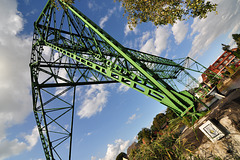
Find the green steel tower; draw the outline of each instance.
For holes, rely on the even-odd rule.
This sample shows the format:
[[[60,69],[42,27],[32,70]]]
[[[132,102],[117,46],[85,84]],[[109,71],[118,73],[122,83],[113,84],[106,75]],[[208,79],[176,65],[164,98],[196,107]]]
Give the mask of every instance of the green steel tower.
[[[66,3],[62,0],[58,0],[60,9],[56,9],[55,5],[49,0],[34,25],[34,31],[30,64],[32,86],[33,110],[44,152],[47,160],[64,159],[71,159],[72,145],[72,139],[76,91],[76,86],[83,85],[101,84],[110,83],[122,83],[156,100],[170,108],[179,116],[190,116],[194,119],[201,115],[196,110],[196,104],[197,100],[193,95],[186,91],[177,91],[175,86],[174,80],[184,83],[184,80],[188,75],[195,83],[197,80],[190,76],[187,70],[201,72],[200,67],[206,69],[200,64],[190,58],[179,60],[172,60],[152,55],[124,47],[72,5]],[[68,146],[69,150],[68,155],[62,155],[62,145]],[[195,70],[193,66],[197,66]]]

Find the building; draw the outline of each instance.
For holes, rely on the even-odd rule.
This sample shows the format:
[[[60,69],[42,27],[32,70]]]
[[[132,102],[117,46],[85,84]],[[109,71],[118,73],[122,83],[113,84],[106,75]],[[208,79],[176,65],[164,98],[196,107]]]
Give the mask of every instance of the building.
[[[240,65],[240,59],[239,59],[230,52],[225,51],[213,64],[208,67],[208,68],[202,75],[203,82],[206,84],[209,84],[210,79],[208,77],[213,74],[211,73],[213,72],[222,77],[224,76],[222,74],[227,71],[226,66],[236,65],[234,66],[239,67]],[[237,49],[235,48],[231,50],[234,51]]]

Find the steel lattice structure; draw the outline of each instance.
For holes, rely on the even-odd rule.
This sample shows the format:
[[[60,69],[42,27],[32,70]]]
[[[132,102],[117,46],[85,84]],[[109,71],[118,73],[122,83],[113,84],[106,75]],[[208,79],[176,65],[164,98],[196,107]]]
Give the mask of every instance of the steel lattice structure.
[[[62,9],[58,10],[54,6],[50,0],[49,0],[38,19],[34,24],[34,30],[31,59],[30,64],[32,85],[33,109],[41,140],[45,155],[47,160],[62,159],[71,159],[74,112],[76,93],[76,86],[85,85],[111,83],[122,83],[156,100],[170,108],[180,116],[189,115],[195,118],[200,115],[195,108],[196,99],[193,95],[186,91],[176,91],[174,80],[179,80],[181,83],[185,77],[178,79],[181,75],[189,75],[186,69],[200,72],[200,70],[186,65],[189,58],[178,61],[171,60],[130,49],[124,47],[72,5],[59,0]],[[68,155],[61,155],[61,146],[66,143],[69,147],[69,151]],[[66,127],[66,119],[68,119],[68,124]],[[193,64],[199,65],[195,61]]]

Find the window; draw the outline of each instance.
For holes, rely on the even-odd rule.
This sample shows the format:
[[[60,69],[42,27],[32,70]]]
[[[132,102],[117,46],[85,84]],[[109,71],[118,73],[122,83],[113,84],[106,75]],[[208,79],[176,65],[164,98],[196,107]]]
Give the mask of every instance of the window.
[[[220,69],[224,68],[223,67],[223,65],[221,65],[217,68]]]
[[[226,53],[222,56],[225,57],[229,54],[227,53]]]
[[[229,60],[232,59],[233,55],[230,55],[228,58]]]
[[[227,64],[228,61],[226,59],[223,63],[223,64]]]
[[[223,58],[221,58],[220,57],[219,62],[223,61]]]
[[[234,62],[236,63],[240,61],[239,60],[238,58],[234,58]]]
[[[220,63],[215,63],[214,65],[215,67]]]

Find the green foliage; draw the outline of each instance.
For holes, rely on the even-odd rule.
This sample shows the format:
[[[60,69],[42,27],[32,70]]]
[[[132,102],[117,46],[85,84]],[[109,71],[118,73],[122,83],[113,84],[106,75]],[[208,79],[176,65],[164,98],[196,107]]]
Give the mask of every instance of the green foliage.
[[[183,143],[177,141],[179,134],[175,132],[176,133],[170,133],[166,132],[165,134],[160,137],[159,137],[154,141],[147,145],[142,144],[140,147],[134,150],[132,150],[129,156],[129,159],[132,160],[139,160],[143,158],[144,156],[144,160],[161,160],[159,159],[169,160],[186,159],[183,154],[185,151],[189,152],[183,147]]]
[[[212,83],[212,87],[213,86],[217,85],[220,80],[220,79],[213,74],[209,74],[207,77],[207,79]]]
[[[234,50],[230,49],[230,45],[228,45],[222,44],[222,49],[225,51],[230,52],[238,58],[240,59],[240,34],[232,34],[233,39],[237,45],[237,49],[233,51]]]
[[[155,26],[161,25],[165,25],[169,24],[173,25],[178,20],[182,21],[187,19],[191,17],[197,17],[201,19],[207,17],[207,13],[214,11],[216,11],[216,8],[217,4],[213,4],[209,1],[205,2],[205,0],[163,0],[159,1],[153,0],[114,0],[121,2],[124,9],[124,15],[127,14],[128,24],[129,24],[131,29],[137,25],[138,24],[144,22],[153,22]]]
[[[138,143],[142,143],[142,141],[144,138],[148,140],[150,140],[152,136],[152,131],[150,129],[146,128],[142,128],[142,130],[138,133],[137,137],[138,141]]]
[[[237,49],[237,50],[232,53],[236,56],[236,57],[240,59],[240,48]]]
[[[153,125],[156,130],[158,131],[162,130],[162,126],[167,122],[167,118],[165,114],[164,113],[161,113],[157,114],[153,121]]]
[[[157,136],[156,131],[157,133],[160,132],[160,133],[167,127],[168,127],[169,122],[173,119],[177,118],[178,117],[175,113],[174,111],[169,108],[167,108],[165,114],[164,113],[160,113],[155,116],[153,122],[152,127],[151,125],[152,137],[154,138]]]
[[[230,47],[230,45],[228,45],[222,44],[222,48],[224,51],[231,52]]]
[[[54,7],[56,7],[59,11],[60,8],[60,6],[59,8],[60,4],[58,0],[51,0]],[[66,3],[71,4],[75,3],[75,0],[61,0]]]
[[[166,113],[167,114],[161,113],[159,113],[154,119],[155,122],[166,123],[164,122],[168,121],[168,128],[161,130],[161,135],[158,134],[154,139],[152,135],[152,139],[148,141],[150,142],[144,144],[140,141],[139,140],[138,147],[131,149],[128,159],[133,160],[141,160],[144,156],[144,160],[186,160],[190,158],[194,160],[204,160],[204,158],[194,155],[194,152],[191,150],[195,150],[194,145],[188,143],[186,139],[182,139],[179,137],[181,132],[180,128],[184,126],[188,126],[191,127],[192,125],[190,122],[191,117],[177,117],[174,113],[173,115],[174,112],[167,108]],[[153,129],[156,130],[157,125],[152,125],[151,129],[145,128],[144,128],[139,132],[138,136],[141,140],[145,137],[151,138],[151,130],[154,132]],[[196,139],[197,140],[198,140],[197,135],[195,135]]]
[[[66,3],[73,4],[75,1],[76,0],[61,0]],[[50,0],[54,3],[58,3],[58,0]]]
[[[231,72],[227,71],[222,74],[224,77],[230,78],[228,77],[230,77],[230,73]]]
[[[239,49],[240,47],[240,34],[232,34],[232,36],[238,47]]]
[[[170,132],[174,131],[173,132],[178,130],[178,129],[184,125],[186,125],[185,122],[185,120],[181,117],[177,117],[177,118],[169,120],[169,124],[168,131],[172,131]]]
[[[119,155],[118,153],[118,157],[117,155],[116,160],[124,160],[122,159],[127,157],[127,154],[123,152],[122,151]]]
[[[191,144],[186,143],[186,139],[181,140],[180,136],[180,132],[176,129],[173,130],[168,128],[168,129],[163,131],[163,135],[158,135],[156,139],[151,141],[151,143],[145,144],[140,144],[140,146],[136,148],[132,149],[129,155],[129,160],[142,160],[144,156],[144,160],[185,160],[189,159],[196,160],[203,160],[207,159],[198,155],[194,155],[194,146]],[[172,128],[178,128],[178,126],[182,125],[186,119],[183,119],[179,117],[171,120],[170,125],[172,125]]]
[[[174,112],[169,109],[167,109],[165,114],[161,113],[157,115],[154,119],[155,123],[159,122],[162,123],[168,121],[168,128],[161,130],[162,135],[157,134],[156,138],[152,138],[150,142],[144,144],[139,142],[138,144],[139,146],[132,149],[131,150],[129,155],[128,156],[129,160],[143,160],[141,159],[148,160],[185,160],[189,159],[196,160],[204,160],[205,158],[199,156],[194,154],[193,150],[196,149],[191,143],[192,142],[187,142],[187,138],[183,138],[183,139],[179,137],[181,132],[179,128],[185,125],[191,127],[192,125],[190,122],[191,117],[177,117],[174,113],[173,115]],[[150,137],[151,131],[156,130],[156,126],[159,126],[157,125],[152,125],[151,130],[147,128],[143,128],[139,133],[137,138],[142,137],[141,141],[145,137]],[[196,140],[198,140],[198,138],[195,132],[194,131]],[[195,131],[194,127],[193,130]]]
[[[158,129],[153,125],[152,124],[151,128],[150,128],[153,133],[156,131],[158,131]]]
[[[169,108],[167,108],[166,111],[166,117],[169,119],[174,119],[178,117],[174,111]]]

